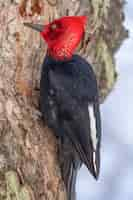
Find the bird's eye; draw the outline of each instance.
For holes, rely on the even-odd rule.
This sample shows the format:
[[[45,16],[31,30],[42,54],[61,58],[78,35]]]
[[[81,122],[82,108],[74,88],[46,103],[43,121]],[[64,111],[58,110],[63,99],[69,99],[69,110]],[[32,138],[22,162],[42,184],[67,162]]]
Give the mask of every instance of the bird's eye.
[[[52,24],[51,27],[52,30],[54,30],[58,27],[57,26],[56,24]]]

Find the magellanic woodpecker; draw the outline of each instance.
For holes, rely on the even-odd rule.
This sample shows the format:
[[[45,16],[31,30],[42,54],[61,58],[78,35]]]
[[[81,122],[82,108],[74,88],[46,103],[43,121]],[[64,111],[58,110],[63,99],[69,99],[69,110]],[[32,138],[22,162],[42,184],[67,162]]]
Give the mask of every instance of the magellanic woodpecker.
[[[90,64],[82,57],[73,53],[80,42],[84,34],[87,20],[87,16],[68,16],[55,20],[51,23],[44,25],[28,23],[23,24],[38,31],[39,31],[42,37],[46,42],[48,47],[47,54],[44,60],[42,67],[40,86],[40,108],[43,116],[47,123],[48,127],[52,128],[55,134],[60,139],[60,146],[61,166],[62,176],[67,190],[68,200],[75,200],[75,188],[77,172],[83,162],[84,163],[92,175],[97,179],[99,175],[100,163],[100,151],[101,129],[101,124],[99,106],[99,98],[96,77]]]

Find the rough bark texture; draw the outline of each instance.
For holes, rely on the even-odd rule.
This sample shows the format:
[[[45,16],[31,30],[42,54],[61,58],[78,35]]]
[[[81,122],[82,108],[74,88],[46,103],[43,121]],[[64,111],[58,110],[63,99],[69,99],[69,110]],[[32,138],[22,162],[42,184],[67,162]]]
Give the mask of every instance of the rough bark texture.
[[[76,15],[85,14],[89,16],[85,37],[79,48],[78,52],[87,58],[93,64],[99,85],[101,101],[103,101],[112,89],[116,81],[117,75],[115,70],[114,53],[119,47],[124,38],[127,37],[127,31],[125,31],[122,24],[124,17],[122,9],[123,7],[123,0],[35,0],[1,0],[0,3],[0,200],[58,200],[66,200],[65,189],[61,178],[57,152],[57,142],[51,131],[47,127],[41,119],[38,111],[39,85],[41,64],[46,52],[46,45],[40,38],[39,34],[23,26],[23,21],[45,23],[63,15]],[[95,33],[91,42],[87,41],[93,28]]]

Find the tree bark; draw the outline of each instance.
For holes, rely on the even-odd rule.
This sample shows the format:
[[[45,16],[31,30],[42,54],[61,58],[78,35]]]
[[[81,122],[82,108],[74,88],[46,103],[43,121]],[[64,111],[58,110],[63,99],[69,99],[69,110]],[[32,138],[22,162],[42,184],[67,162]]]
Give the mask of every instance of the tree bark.
[[[44,58],[46,50],[46,45],[41,39],[39,34],[23,26],[23,22],[31,22],[47,23],[58,17],[66,15],[85,15],[89,16],[84,39],[79,47],[78,52],[88,60],[93,66],[96,73],[100,91],[101,103],[112,89],[116,81],[117,75],[115,68],[114,54],[119,47],[123,39],[127,37],[127,33],[122,24],[124,17],[122,9],[124,4],[123,0],[5,0],[1,0],[0,3],[0,200],[66,200],[66,195],[64,185],[61,176],[58,158],[58,143],[51,130],[48,129],[46,125],[42,120],[38,109],[39,95],[39,82],[40,78],[41,64]],[[90,42],[91,32],[94,32]]]

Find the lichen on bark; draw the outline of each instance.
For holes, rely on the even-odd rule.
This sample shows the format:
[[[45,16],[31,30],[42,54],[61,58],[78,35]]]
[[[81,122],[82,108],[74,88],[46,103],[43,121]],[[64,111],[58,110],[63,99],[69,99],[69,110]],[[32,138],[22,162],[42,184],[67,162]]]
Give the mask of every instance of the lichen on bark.
[[[0,33],[0,118],[0,200],[29,200],[33,199],[42,200],[62,200],[66,199],[65,189],[61,177],[57,152],[57,142],[51,131],[47,127],[40,117],[38,109],[39,93],[37,89],[39,85],[41,66],[46,50],[46,46],[40,38],[38,34],[22,26],[24,21],[30,21],[44,23],[51,21],[55,18],[65,15],[79,15],[84,14],[89,16],[84,39],[81,44],[78,52],[88,60],[94,67],[99,85],[101,101],[103,102],[114,86],[117,75],[115,67],[114,53],[118,50],[123,39],[127,37],[127,32],[122,25],[124,17],[123,10],[123,5],[124,1],[120,0],[74,0],[59,0],[55,1],[49,0],[18,0],[8,1],[0,0],[0,24],[1,28]],[[95,30],[91,41],[88,40],[91,34],[91,28]]]

